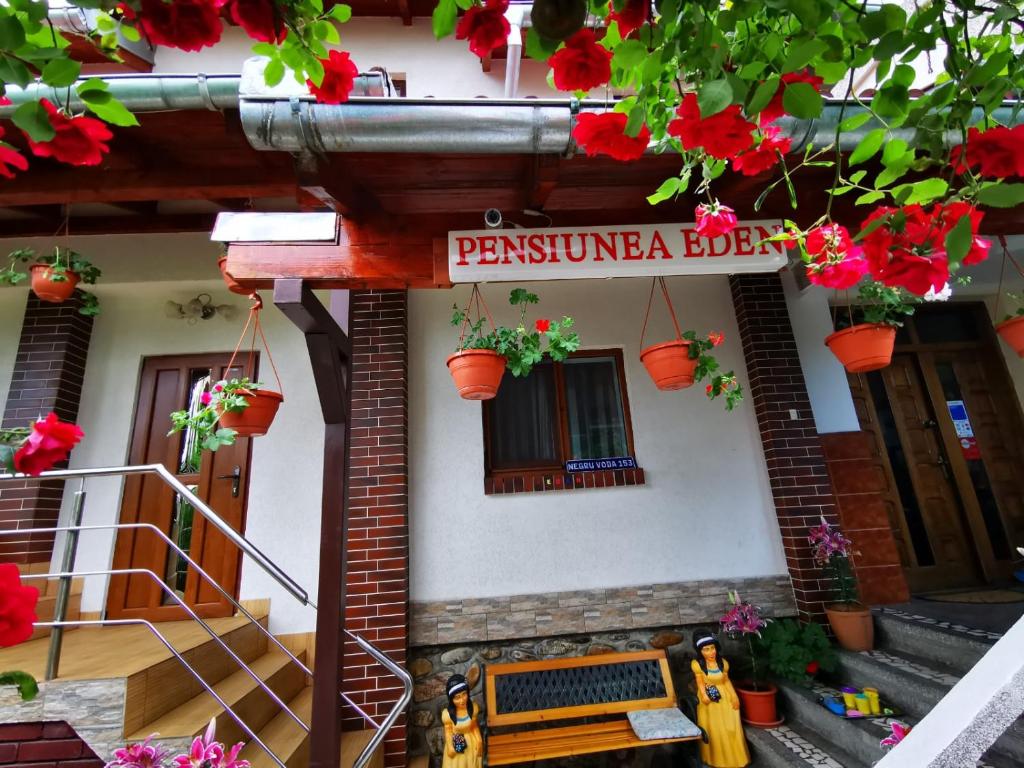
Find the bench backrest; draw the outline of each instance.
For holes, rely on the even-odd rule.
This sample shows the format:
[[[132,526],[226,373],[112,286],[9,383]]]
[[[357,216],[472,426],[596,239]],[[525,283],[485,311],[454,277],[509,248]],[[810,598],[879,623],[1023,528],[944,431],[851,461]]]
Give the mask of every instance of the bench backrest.
[[[485,679],[488,727],[621,713],[643,709],[674,707],[677,703],[665,651],[650,651],[555,659],[487,666]]]

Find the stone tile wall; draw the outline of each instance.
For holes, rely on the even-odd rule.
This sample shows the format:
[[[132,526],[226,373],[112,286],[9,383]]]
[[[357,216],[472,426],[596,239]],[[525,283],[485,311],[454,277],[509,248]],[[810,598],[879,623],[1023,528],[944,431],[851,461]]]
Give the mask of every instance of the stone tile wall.
[[[784,616],[797,614],[793,591],[788,575],[726,580],[710,580],[486,598],[411,603],[410,646],[441,645],[550,637],[575,633],[638,629],[715,622],[725,611],[729,590],[738,590],[743,598],[761,606],[769,615]]]

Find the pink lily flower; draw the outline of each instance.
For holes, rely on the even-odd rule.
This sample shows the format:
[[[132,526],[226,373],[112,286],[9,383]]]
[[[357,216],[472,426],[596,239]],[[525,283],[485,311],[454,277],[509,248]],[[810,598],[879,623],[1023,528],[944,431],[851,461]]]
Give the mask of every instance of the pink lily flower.
[[[224,756],[223,747],[214,740],[216,720],[212,718],[204,736],[194,739],[187,754],[178,755],[175,759],[175,768],[204,768],[207,763],[218,765]]]
[[[156,734],[152,734],[140,743],[131,744],[113,751],[114,759],[106,764],[105,768],[164,768],[164,760],[167,756],[167,749],[158,744],[149,744]]]
[[[894,720],[890,722],[891,735],[880,741],[880,747],[893,747],[899,744],[907,735],[911,731],[911,727],[899,721]]]
[[[250,768],[250,763],[246,760],[239,760],[238,755],[244,746],[243,742],[238,742],[230,750],[227,755],[222,755],[221,760],[214,764],[212,768]]]

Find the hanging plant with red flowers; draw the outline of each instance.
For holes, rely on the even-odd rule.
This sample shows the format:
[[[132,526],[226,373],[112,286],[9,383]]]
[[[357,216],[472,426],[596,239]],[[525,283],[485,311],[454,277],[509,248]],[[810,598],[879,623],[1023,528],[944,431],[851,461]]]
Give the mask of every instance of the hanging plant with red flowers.
[[[17,472],[36,477],[67,458],[71,450],[83,437],[84,433],[77,425],[61,421],[55,413],[49,413],[46,418],[35,422],[28,428],[8,428],[0,429],[0,464],[9,472]]]
[[[11,563],[2,563],[0,567],[0,648],[7,648],[26,641],[33,635],[39,592],[37,588],[23,585],[18,567]],[[16,686],[22,699],[26,701],[32,700],[38,693],[38,687],[34,678],[26,673],[18,671],[0,672],[0,686],[11,685]]]

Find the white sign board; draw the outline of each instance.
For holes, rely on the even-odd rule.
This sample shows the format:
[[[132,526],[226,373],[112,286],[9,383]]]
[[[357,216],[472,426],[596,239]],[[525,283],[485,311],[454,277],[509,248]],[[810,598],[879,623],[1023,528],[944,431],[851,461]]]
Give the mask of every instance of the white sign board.
[[[694,223],[530,229],[459,231],[449,233],[449,277],[452,283],[519,281],[672,275],[723,274],[777,271],[787,263],[785,242],[760,242],[784,229],[781,220],[740,222],[732,232],[712,239],[697,234]]]

